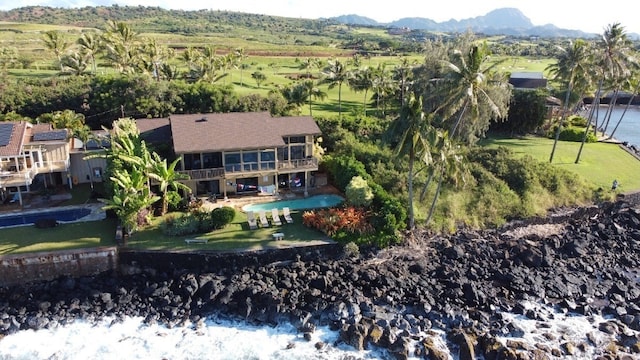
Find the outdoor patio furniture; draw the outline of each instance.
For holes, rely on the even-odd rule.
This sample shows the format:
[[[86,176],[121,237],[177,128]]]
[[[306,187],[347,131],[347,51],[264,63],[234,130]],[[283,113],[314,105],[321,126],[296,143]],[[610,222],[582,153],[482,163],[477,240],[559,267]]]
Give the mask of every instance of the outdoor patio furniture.
[[[284,233],[281,233],[280,232],[272,234],[273,237],[275,241],[283,240],[284,236]]]
[[[259,215],[260,223],[262,227],[269,227],[270,225],[268,221],[264,210],[260,210],[262,211],[259,211]]]
[[[279,212],[277,208],[273,208],[272,211],[272,221],[274,225],[281,226],[282,224],[281,220],[279,216]]]
[[[257,221],[255,217],[255,215],[253,211],[248,211],[247,214],[247,221],[250,229],[253,230],[257,229],[258,228]]]
[[[293,223],[293,220],[291,216],[289,207],[284,207],[283,210],[283,215],[287,223]]]

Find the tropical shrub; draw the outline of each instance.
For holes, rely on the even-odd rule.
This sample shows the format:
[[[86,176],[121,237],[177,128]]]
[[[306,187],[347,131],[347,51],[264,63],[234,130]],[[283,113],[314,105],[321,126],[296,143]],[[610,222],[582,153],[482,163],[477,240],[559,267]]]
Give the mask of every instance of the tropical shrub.
[[[334,236],[339,232],[343,232],[347,234],[360,235],[368,234],[373,232],[373,228],[370,223],[370,213],[363,209],[350,206],[342,208],[331,208],[303,212],[303,225],[319,230],[329,236]]]
[[[355,176],[347,186],[345,192],[348,202],[354,206],[365,207],[370,205],[372,201],[373,197],[373,193],[371,189],[366,180],[359,176]]]
[[[225,206],[226,207],[217,208],[213,209],[210,214],[210,218],[212,230],[224,228],[224,227],[232,222],[235,216],[235,209],[231,207]]]

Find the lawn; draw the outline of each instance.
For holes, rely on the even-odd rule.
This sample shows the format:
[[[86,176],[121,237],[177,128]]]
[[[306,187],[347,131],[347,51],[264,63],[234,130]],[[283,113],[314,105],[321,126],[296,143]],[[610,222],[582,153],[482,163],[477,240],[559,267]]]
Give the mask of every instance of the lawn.
[[[640,161],[616,144],[602,142],[585,144],[582,153],[580,163],[574,164],[581,143],[560,141],[557,145],[553,163],[557,166],[573,172],[583,177],[593,183],[595,188],[609,189],[616,178],[619,183],[618,191],[623,192],[640,191]],[[504,146],[509,148],[519,155],[529,155],[538,160],[548,162],[553,145],[553,139],[534,137],[528,137],[523,139],[498,139],[494,138],[485,140],[482,144],[490,146]]]
[[[294,222],[290,224],[285,223],[282,217],[283,225],[249,230],[247,223],[247,218],[244,212],[237,211],[234,219],[231,224],[222,229],[203,234],[175,237],[164,235],[160,227],[161,218],[156,218],[151,226],[142,231],[132,234],[128,240],[127,246],[134,249],[184,251],[189,250],[224,251],[243,250],[262,250],[270,248],[276,248],[299,245],[307,245],[319,240],[328,240],[325,235],[302,225],[302,211],[291,211]],[[200,239],[207,240],[206,244],[195,243],[187,244],[184,239]],[[276,242],[271,235],[278,232],[284,233],[284,239]]]
[[[24,226],[0,229],[0,255],[14,254],[45,251],[55,251],[104,246],[111,246],[115,245],[114,239],[116,223],[115,219],[104,220],[63,224],[53,228],[44,229],[40,229],[33,226]]]

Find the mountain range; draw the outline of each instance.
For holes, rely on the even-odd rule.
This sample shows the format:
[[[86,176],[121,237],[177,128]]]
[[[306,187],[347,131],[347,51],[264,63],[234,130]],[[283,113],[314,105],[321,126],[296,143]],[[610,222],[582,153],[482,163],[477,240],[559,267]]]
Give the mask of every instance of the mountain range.
[[[414,17],[403,18],[389,23],[380,23],[373,19],[353,14],[330,18],[335,21],[346,24],[370,26],[378,26],[413,29],[437,32],[464,32],[468,30],[489,35],[531,36],[550,37],[591,38],[599,35],[576,30],[562,29],[550,24],[536,27],[518,8],[500,8],[492,11],[483,16],[459,20],[450,20],[442,22],[437,22],[428,18]],[[638,38],[638,34],[633,34],[632,38]]]

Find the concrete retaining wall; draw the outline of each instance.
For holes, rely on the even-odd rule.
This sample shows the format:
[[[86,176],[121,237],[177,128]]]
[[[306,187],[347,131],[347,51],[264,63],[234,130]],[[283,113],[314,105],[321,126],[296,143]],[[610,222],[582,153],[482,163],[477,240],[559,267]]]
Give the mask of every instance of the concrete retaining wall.
[[[118,252],[116,247],[104,247],[55,252],[45,252],[24,254],[10,255],[0,257],[0,286],[52,280],[61,276],[77,277],[97,274],[106,271],[117,269],[118,259]]]

